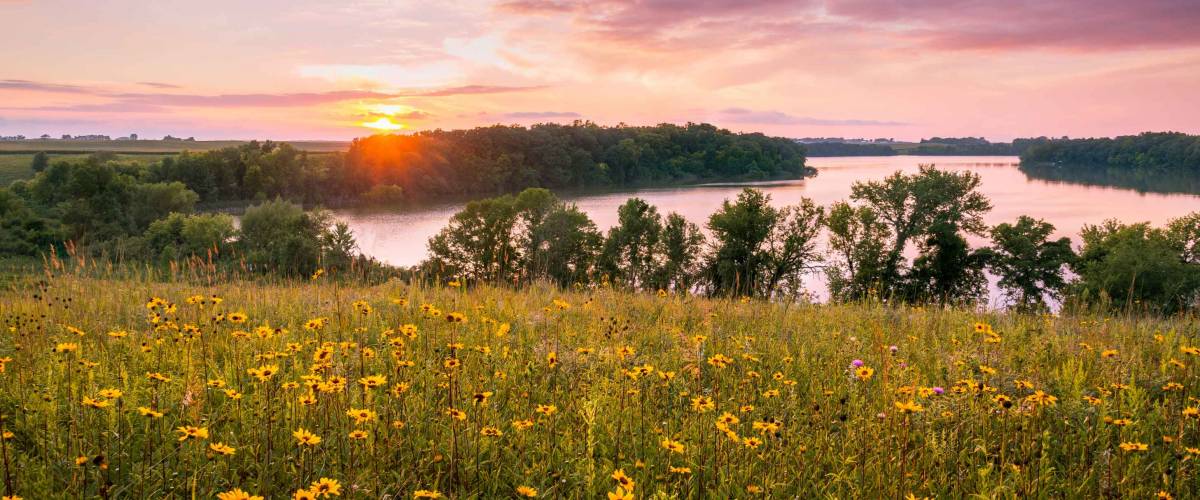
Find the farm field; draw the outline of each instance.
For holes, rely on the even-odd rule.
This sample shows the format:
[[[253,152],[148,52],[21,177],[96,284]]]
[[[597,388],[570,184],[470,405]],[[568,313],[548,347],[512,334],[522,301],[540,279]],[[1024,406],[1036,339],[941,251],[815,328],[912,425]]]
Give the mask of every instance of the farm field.
[[[759,301],[705,299],[669,294],[630,294],[603,287],[566,292],[538,285],[524,290],[392,283],[376,286],[341,285],[325,277],[280,283],[240,282],[204,286],[131,278],[91,278],[51,272],[42,278],[18,277],[0,293],[5,326],[0,338],[0,392],[5,494],[34,498],[437,498],[555,497],[560,498],[892,498],[1035,497],[1039,498],[1196,497],[1200,452],[1197,319],[1189,316],[1166,319],[1088,315],[1043,316],[864,303],[844,305],[773,304]]]
[[[25,139],[27,140],[0,141],[0,152],[18,152],[35,153],[40,151],[66,153],[88,153],[105,151],[119,153],[177,153],[183,151],[206,151],[238,146],[250,142],[249,140],[220,140],[198,141],[176,140],[53,140]],[[325,152],[344,151],[350,144],[346,141],[275,141],[289,143],[301,150],[316,152]]]
[[[34,177],[30,166],[33,156],[38,152],[47,152],[51,162],[58,160],[77,160],[98,152],[114,152],[118,161],[133,160],[144,163],[151,163],[184,151],[207,151],[239,146],[250,141],[173,141],[151,140],[123,141],[116,140],[100,141],[25,140],[21,141],[0,141],[0,188],[14,181]],[[349,146],[347,141],[289,141],[295,148],[319,155],[343,151]]]
[[[33,177],[34,172],[30,168],[34,153],[26,153],[8,154],[0,153],[0,186],[6,186],[14,181]],[[131,160],[146,163],[152,163],[172,154],[118,154],[115,159],[119,161]],[[89,153],[51,153],[47,155],[51,162],[59,160],[78,160],[87,157]]]

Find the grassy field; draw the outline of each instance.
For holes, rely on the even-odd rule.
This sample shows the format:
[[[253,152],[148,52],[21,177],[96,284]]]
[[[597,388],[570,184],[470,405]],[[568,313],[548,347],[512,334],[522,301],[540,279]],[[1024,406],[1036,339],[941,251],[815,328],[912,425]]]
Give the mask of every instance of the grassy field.
[[[411,286],[396,282],[372,287],[338,285],[321,278],[304,283],[196,285],[62,275],[19,278],[1,294],[5,327],[0,342],[5,494],[34,498],[235,498],[234,489],[269,498],[408,498],[415,497],[709,498],[880,498],[923,497],[1148,498],[1162,494],[1194,499],[1200,490],[1197,319],[1033,316],[865,304],[821,306],[628,294],[607,289],[573,291]]]
[[[0,186],[6,186],[15,180],[26,179],[34,176],[30,166],[33,155],[39,152],[47,152],[52,160],[83,158],[94,152],[116,152],[118,160],[133,160],[147,162],[154,162],[183,151],[205,151],[241,145],[249,141],[173,141],[151,140],[125,141],[74,141],[52,140],[25,140],[21,141],[0,141]],[[319,154],[345,151],[350,143],[342,141],[288,141],[299,149]]]
[[[6,186],[14,181],[33,177],[33,172],[30,167],[34,153],[0,153],[0,186]],[[123,161],[130,160],[147,163],[157,161],[172,154],[117,154],[116,159]],[[87,157],[87,153],[53,153],[48,155],[51,161],[81,159]]]

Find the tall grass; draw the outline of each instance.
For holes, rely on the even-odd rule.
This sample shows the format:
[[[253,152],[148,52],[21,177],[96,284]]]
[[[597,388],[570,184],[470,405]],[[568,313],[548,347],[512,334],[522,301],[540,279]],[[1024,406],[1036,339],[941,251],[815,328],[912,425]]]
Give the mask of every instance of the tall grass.
[[[464,498],[516,496],[594,498],[617,493],[656,498],[829,497],[1150,497],[1162,492],[1185,498],[1197,496],[1200,419],[1189,417],[1197,404],[1198,322],[1194,317],[1037,316],[866,303],[847,305],[784,304],[627,293],[606,288],[567,291],[537,286],[522,290],[413,284],[349,285],[322,278],[306,282],[175,281],[144,274],[74,273],[52,268],[39,277],[10,281],[0,296],[5,324],[0,339],[0,413],[3,417],[4,494],[35,498],[207,498],[236,489],[274,499],[324,487],[346,498],[412,497],[416,493]],[[321,439],[314,445],[299,443],[300,428]]]

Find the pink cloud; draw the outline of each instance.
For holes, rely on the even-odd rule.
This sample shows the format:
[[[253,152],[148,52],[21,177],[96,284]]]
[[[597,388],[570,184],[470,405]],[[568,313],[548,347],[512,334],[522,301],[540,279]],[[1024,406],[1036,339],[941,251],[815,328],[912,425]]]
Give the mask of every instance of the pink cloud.
[[[418,90],[402,92],[383,92],[364,90],[340,90],[323,92],[220,94],[210,95],[171,93],[114,93],[104,88],[22,80],[0,80],[0,90],[17,90],[86,95],[114,99],[109,102],[17,108],[6,109],[71,112],[98,112],[109,111],[142,112],[158,111],[168,107],[250,108],[261,107],[304,107],[355,100],[377,100],[407,97],[437,97],[518,92],[544,88],[540,86],[469,85],[429,90]],[[156,84],[164,88],[176,88],[167,84]]]
[[[830,12],[854,22],[893,24],[899,22],[916,24],[909,34],[924,45],[941,49],[973,49],[1006,50],[1045,48],[1091,51],[1156,47],[1187,47],[1200,45],[1200,4],[1192,0],[1079,0],[1057,1],[1022,0],[1009,1],[951,0],[890,1],[870,0],[831,0],[828,5]]]
[[[1132,49],[1150,47],[1183,47],[1200,45],[1200,4],[1194,0],[1074,0],[1060,1],[1026,0],[1001,1],[987,0],[804,0],[798,1],[772,0],[752,2],[733,0],[508,0],[497,5],[499,11],[520,16],[566,16],[587,35],[612,42],[640,44],[651,50],[676,42],[706,40],[720,44],[769,41],[786,44],[835,31],[874,32],[877,36],[937,49],[1009,49],[1048,48],[1074,50]]]

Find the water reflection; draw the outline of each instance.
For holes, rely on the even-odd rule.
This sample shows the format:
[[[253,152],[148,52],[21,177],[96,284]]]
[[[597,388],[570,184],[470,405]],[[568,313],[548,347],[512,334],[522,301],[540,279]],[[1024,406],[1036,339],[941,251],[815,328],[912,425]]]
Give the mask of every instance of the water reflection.
[[[1126,170],[1100,167],[1094,168],[1063,167],[1050,165],[1021,165],[1020,170],[1030,178],[1052,182],[1093,186],[1110,186],[1130,189],[1144,193],[1185,194],[1200,194],[1200,177],[1174,172],[1162,173],[1133,172]]]

